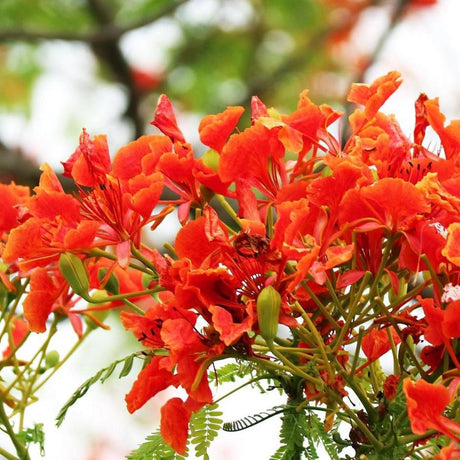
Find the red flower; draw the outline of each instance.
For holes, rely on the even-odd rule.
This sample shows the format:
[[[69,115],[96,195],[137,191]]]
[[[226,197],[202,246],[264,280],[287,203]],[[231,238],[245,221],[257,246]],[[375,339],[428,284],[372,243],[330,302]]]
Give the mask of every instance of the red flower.
[[[155,115],[154,120],[150,123],[157,127],[162,132],[172,140],[172,142],[176,142],[185,143],[185,139],[181,131],[177,126],[177,122],[171,102],[166,95],[162,94],[159,99],[155,111]]]
[[[69,290],[69,286],[59,271],[56,265],[48,267],[40,267],[34,270],[30,276],[30,290],[23,303],[24,313],[24,317],[28,324],[31,331],[36,332],[44,332],[46,329],[46,323],[49,316],[53,311],[68,316],[73,327],[76,333],[80,336],[82,335],[82,323],[78,314],[71,309],[79,299],[73,297],[73,292]]]
[[[208,115],[201,120],[199,127],[200,138],[202,143],[219,152],[221,151],[227,140],[230,133],[234,130],[239,119],[244,111],[244,107],[237,106],[235,107],[229,107],[223,112],[217,115]]]
[[[273,200],[281,185],[280,180],[285,183],[285,166],[283,161],[285,150],[278,138],[277,132],[265,127],[257,121],[254,125],[240,133],[232,135],[222,150],[218,168],[219,176],[223,182],[231,182],[243,179]]]
[[[445,246],[442,251],[442,254],[451,262],[456,265],[460,267],[460,223],[453,223],[448,227],[447,234],[447,240]]]
[[[80,138],[79,146],[67,161],[62,163],[64,167],[64,176],[74,179],[75,183],[82,186],[95,187],[99,185],[101,176],[109,172],[111,162],[106,137],[105,135],[96,136],[92,141],[84,128]]]
[[[0,214],[0,236],[1,238],[4,232],[8,232],[19,225],[23,216],[21,210],[23,204],[28,198],[30,194],[30,188],[12,183],[8,185],[4,184],[0,184],[0,194],[2,205],[2,211]]]
[[[140,372],[130,391],[125,398],[128,410],[131,413],[137,410],[160,391],[165,389],[172,385],[177,387],[179,378],[170,371],[170,362],[168,357],[154,356],[151,360]]]
[[[427,341],[436,347],[441,347],[447,350],[456,367],[460,370],[460,363],[452,347],[452,339],[460,337],[460,323],[457,321],[460,314],[460,300],[449,303],[445,309],[434,307],[434,299],[418,299],[423,308],[427,325],[424,329],[424,335]]]
[[[57,260],[60,253],[67,251],[80,251],[93,246],[99,223],[83,219],[80,213],[80,206],[78,200],[64,192],[55,174],[48,166],[44,164],[39,186],[34,189],[36,193],[24,202],[24,221],[18,226],[12,229],[2,255],[4,262],[19,262],[22,271],[26,271],[36,266],[44,266]]]
[[[171,398],[161,409],[161,422],[160,429],[163,439],[178,453],[182,455],[186,455],[186,446],[188,435],[188,426],[191,414],[191,412],[180,398]]]
[[[349,190],[344,197],[339,212],[339,220],[342,225],[346,222],[362,222],[360,228],[368,231],[373,228],[385,227],[392,232],[409,230],[417,221],[421,219],[423,214],[430,211],[430,207],[426,202],[424,196],[415,186],[400,179],[384,178],[370,186]]]
[[[2,355],[2,359],[4,360],[10,357],[15,348],[19,345],[30,331],[30,330],[26,322],[20,317],[14,317],[10,319],[12,323],[11,335],[12,341],[3,351]]]
[[[402,341],[392,326],[380,329],[372,329],[362,338],[362,350],[370,362],[374,361],[390,350],[392,346],[390,341],[389,334],[391,335],[394,346],[398,344]]]
[[[398,72],[394,71],[377,79],[371,85],[363,84],[353,84],[351,89],[348,94],[347,99],[348,101],[363,105],[365,106],[365,115],[368,120],[371,120],[376,114],[385,101],[395,92],[402,82],[400,79],[401,76]]]
[[[460,440],[460,424],[453,421],[443,415],[445,409],[452,399],[453,396],[452,391],[440,384],[431,384],[423,380],[420,380],[414,383],[407,377],[403,382],[403,388],[407,401],[407,409],[412,431],[416,434],[424,434],[428,429],[433,429],[453,439],[458,443]]]
[[[386,379],[383,385],[383,389],[384,395],[388,400],[393,400],[396,396],[397,391],[397,387],[399,383],[400,377],[396,375],[389,375]]]

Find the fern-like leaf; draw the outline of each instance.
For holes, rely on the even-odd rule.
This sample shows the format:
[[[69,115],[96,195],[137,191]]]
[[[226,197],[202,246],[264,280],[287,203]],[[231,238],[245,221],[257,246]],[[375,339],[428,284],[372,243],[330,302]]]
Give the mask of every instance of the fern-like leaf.
[[[300,459],[302,454],[305,450],[303,445],[305,433],[305,412],[303,411],[296,412],[295,410],[287,410],[282,418],[282,425],[280,433],[280,438],[281,446],[269,460],[285,460]]]
[[[311,434],[312,438],[321,442],[329,456],[330,460],[340,460],[337,452],[336,445],[332,438],[329,434],[325,432],[323,423],[320,419],[315,413],[311,412],[309,415]]]
[[[159,430],[146,437],[145,442],[141,444],[138,448],[130,453],[126,458],[128,460],[182,460],[186,458],[178,454],[164,441]]]
[[[93,376],[84,382],[74,393],[71,397],[61,409],[56,418],[56,425],[59,427],[63,422],[68,410],[75,402],[86,394],[90,387],[98,381],[104,383],[113,373],[120,363],[124,363],[123,367],[118,377],[121,378],[127,376],[132,368],[134,357],[138,355],[138,353],[134,353],[124,358],[116,361],[112,363],[107,367],[100,370]]]
[[[192,415],[190,422],[190,443],[194,445],[195,453],[197,457],[203,457],[204,460],[208,460],[209,458],[207,451],[211,443],[216,437],[222,426],[222,412],[218,410],[217,404],[207,405]]]
[[[241,431],[245,429],[249,428],[270,418],[278,414],[282,413],[286,410],[286,406],[276,406],[266,411],[261,412],[254,415],[248,416],[238,420],[231,422],[227,422],[223,424],[223,430],[230,432]]]

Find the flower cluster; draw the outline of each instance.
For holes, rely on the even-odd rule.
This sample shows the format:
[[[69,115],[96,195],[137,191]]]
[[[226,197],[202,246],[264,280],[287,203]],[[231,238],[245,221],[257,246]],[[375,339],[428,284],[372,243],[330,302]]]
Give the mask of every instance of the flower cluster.
[[[44,164],[40,183],[33,192],[13,184],[0,186],[5,207],[0,216],[2,239],[1,257],[7,266],[0,273],[5,288],[15,290],[14,280],[29,279],[22,321],[9,337],[13,350],[28,331],[45,332],[51,314],[67,314],[77,334],[83,334],[82,314],[103,327],[96,311],[124,306],[119,318],[144,347],[144,365],[125,400],[131,413],[167,387],[182,387],[188,398],[171,397],[161,409],[161,436],[177,453],[186,454],[191,415],[214,402],[209,383],[218,360],[245,362],[250,374],[274,383],[287,395],[283,424],[291,417],[306,417],[317,409],[327,413],[323,421],[325,435],[331,431],[338,448],[349,447],[370,458],[404,458],[422,452],[435,453],[441,459],[457,458],[460,448],[457,389],[460,367],[460,120],[447,124],[437,101],[421,94],[415,103],[415,129],[407,138],[394,117],[379,110],[401,83],[400,75],[393,71],[368,85],[353,84],[347,100],[360,106],[349,116],[350,136],[346,140],[335,134],[342,114],[327,105],[315,105],[303,91],[295,111],[286,115],[264,105],[257,97],[252,98],[250,126],[243,130],[236,128],[245,109],[231,106],[221,113],[204,117],[199,127],[200,140],[210,149],[198,159],[179,128],[169,98],[161,96],[152,122],[164,135],[147,135],[121,148],[111,160],[104,135],[91,138],[84,130],[77,150],[64,164],[65,175],[73,179],[76,192],[66,194],[50,167]],[[176,212],[181,228],[164,253],[149,246],[141,237],[159,226],[170,212]],[[288,446],[292,458],[300,458],[304,446]],[[341,422],[351,426],[346,440],[337,430]],[[440,141],[428,145],[424,136],[429,129]],[[378,362],[383,355],[389,356],[385,365]],[[91,302],[84,309],[79,299]]]

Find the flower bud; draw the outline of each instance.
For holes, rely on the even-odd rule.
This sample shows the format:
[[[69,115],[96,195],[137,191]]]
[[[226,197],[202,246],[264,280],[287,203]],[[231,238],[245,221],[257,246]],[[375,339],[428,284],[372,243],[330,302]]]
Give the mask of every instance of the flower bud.
[[[45,359],[45,365],[47,369],[55,367],[59,362],[60,357],[58,351],[54,350],[51,350],[46,354]]]
[[[272,286],[266,286],[259,294],[257,298],[257,311],[260,333],[267,342],[272,342],[277,335],[279,315],[281,304],[281,297],[278,291]]]
[[[88,275],[85,267],[81,259],[73,253],[67,252],[61,254],[59,261],[59,268],[62,274],[73,290],[77,294],[84,298],[88,296],[89,287],[90,287]]]

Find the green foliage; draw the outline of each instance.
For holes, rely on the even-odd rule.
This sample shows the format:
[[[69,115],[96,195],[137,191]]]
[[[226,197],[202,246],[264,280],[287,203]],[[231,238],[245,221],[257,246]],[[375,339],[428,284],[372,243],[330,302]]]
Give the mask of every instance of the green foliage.
[[[90,387],[98,381],[104,383],[114,372],[117,367],[123,362],[123,366],[118,376],[120,378],[127,376],[130,372],[132,368],[134,359],[139,354],[136,352],[122,359],[115,361],[107,367],[100,370],[93,376],[84,382],[74,393],[59,412],[56,418],[56,422],[57,426],[60,426],[64,420],[68,410],[75,402],[86,394]]]
[[[281,446],[269,460],[294,460],[304,458],[308,460],[317,460],[321,458],[318,453],[317,448],[320,442],[331,460],[339,460],[337,449],[337,445],[329,434],[325,432],[323,423],[317,415],[310,411],[307,413],[303,411],[290,410],[285,413],[280,433],[280,440]],[[305,441],[309,442],[307,446],[303,445]]]
[[[43,430],[43,423],[38,423],[33,425],[35,427],[23,430],[17,434],[17,439],[26,445],[32,443],[39,444],[41,456],[45,455],[44,443],[45,439],[45,434]]]
[[[339,460],[337,449],[337,445],[330,435],[325,432],[323,423],[315,413],[311,411],[308,415],[310,430],[306,431],[307,438],[309,441],[309,448],[314,449],[315,440],[319,440],[322,444],[324,448],[329,456],[330,460]]]
[[[222,426],[221,411],[219,411],[216,403],[212,405],[207,405],[192,415],[190,421],[190,434],[187,449],[187,454],[189,451],[189,446],[193,444],[196,457],[201,457],[205,460],[210,460],[207,451],[211,443],[216,437]],[[127,460],[180,460],[186,458],[176,453],[163,439],[159,430],[157,430],[146,438],[145,442],[127,456]]]
[[[136,450],[132,451],[126,458],[128,460],[181,460],[185,458],[174,451],[163,439],[159,430],[157,430],[146,438],[145,442],[139,446]]]
[[[0,3],[0,26],[28,28],[35,30],[57,31],[55,30],[67,31],[85,28],[91,23],[90,17],[85,6],[85,2],[73,2],[66,0],[48,0],[45,2],[38,0],[3,0]]]
[[[211,381],[216,380],[219,384],[227,382],[235,382],[236,378],[241,378],[246,374],[242,371],[243,367],[236,363],[229,363],[217,369],[216,369],[214,373],[209,372],[209,380]]]
[[[256,6],[249,0],[239,2],[241,11],[236,15],[232,14],[230,2],[211,1],[206,4],[215,14],[203,10],[203,15],[197,14],[197,0],[96,0],[88,2],[61,0],[1,0],[0,5],[0,42],[5,45],[0,52],[0,105],[11,111],[18,109],[27,111],[36,79],[46,68],[41,63],[41,44],[44,39],[49,47],[61,39],[70,43],[84,43],[93,54],[98,66],[97,78],[123,85],[129,94],[136,94],[134,81],[128,74],[136,60],[116,44],[129,32],[148,26],[168,35],[168,40],[158,44],[159,53],[163,56],[158,69],[149,69],[159,80],[152,88],[130,102],[139,109],[140,100],[156,92],[152,100],[146,102],[153,107],[158,93],[166,93],[185,111],[217,113],[230,104],[249,105],[252,94],[259,96],[268,106],[276,105],[287,111],[295,107],[298,93],[306,87],[312,87],[311,77],[325,70],[330,72],[333,65],[330,55],[326,53],[328,22],[322,0],[302,0],[287,2],[283,0],[260,0]],[[19,61],[12,68],[9,64],[18,47],[29,49],[30,59]],[[144,110],[137,110],[139,117],[143,117]]]
[[[305,413],[302,411],[297,412],[288,410],[282,418],[282,425],[280,433],[280,440],[281,446],[269,460],[289,460],[300,459],[300,456],[304,449],[303,445],[304,441],[304,435],[306,432],[306,426]]]
[[[241,419],[231,422],[227,422],[223,424],[223,430],[229,432],[240,431],[249,428],[266,420],[278,414],[285,412],[286,406],[276,406],[266,411],[260,412],[257,414],[245,417]]]
[[[217,436],[218,432],[221,428],[223,423],[221,418],[222,412],[216,409],[218,408],[217,404],[203,406],[205,407],[192,415],[190,422],[190,428],[191,432],[190,437],[190,443],[194,446],[196,457],[203,457],[204,460],[210,460],[207,451],[211,443]]]

